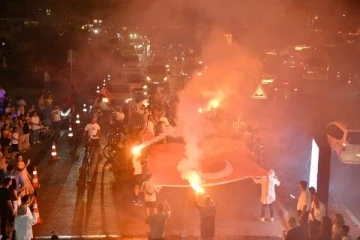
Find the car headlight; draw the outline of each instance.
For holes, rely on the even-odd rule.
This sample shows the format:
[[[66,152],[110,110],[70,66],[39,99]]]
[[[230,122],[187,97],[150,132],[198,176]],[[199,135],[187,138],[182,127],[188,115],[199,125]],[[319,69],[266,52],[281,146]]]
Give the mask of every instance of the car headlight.
[[[146,84],[145,86],[144,84],[143,89],[147,89],[148,88]]]
[[[167,76],[162,80],[167,81],[168,79],[168,77]]]
[[[147,81],[151,81],[151,78],[148,76],[146,77]]]
[[[167,68],[171,67],[167,64],[164,66]]]
[[[109,99],[107,98],[102,98],[102,102],[104,103],[108,103],[109,101]]]

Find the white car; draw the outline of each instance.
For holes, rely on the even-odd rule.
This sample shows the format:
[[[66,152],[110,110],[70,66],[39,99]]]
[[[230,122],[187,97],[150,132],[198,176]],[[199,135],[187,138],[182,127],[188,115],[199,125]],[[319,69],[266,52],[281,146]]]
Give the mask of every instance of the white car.
[[[332,151],[336,153],[340,161],[346,164],[360,164],[360,121],[357,122],[334,121],[327,125],[326,129],[328,141]]]

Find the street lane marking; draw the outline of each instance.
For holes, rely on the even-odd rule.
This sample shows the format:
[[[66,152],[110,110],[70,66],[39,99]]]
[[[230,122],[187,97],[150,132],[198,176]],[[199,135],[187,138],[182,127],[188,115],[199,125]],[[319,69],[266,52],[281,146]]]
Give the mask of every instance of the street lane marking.
[[[360,227],[360,221],[350,210],[346,209],[345,211],[351,219],[355,224],[356,225],[358,226],[356,227]]]

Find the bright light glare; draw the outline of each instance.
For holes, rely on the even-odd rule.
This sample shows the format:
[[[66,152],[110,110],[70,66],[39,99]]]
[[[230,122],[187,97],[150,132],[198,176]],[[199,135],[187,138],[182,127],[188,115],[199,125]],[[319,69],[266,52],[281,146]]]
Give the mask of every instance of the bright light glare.
[[[61,116],[64,117],[68,116],[70,113],[71,109],[69,109],[65,112],[61,111]]]
[[[102,98],[102,102],[104,103],[108,103],[109,101],[109,99],[107,98]]]
[[[166,77],[162,80],[167,81],[168,79],[168,77]]]
[[[124,102],[128,104],[131,100],[132,102],[132,100],[133,99],[129,98],[123,101],[126,101]]]
[[[188,179],[189,182],[191,187],[192,187],[196,194],[200,194],[205,192],[201,185],[201,179],[198,173],[194,171],[189,174]]]
[[[198,110],[199,113],[202,113],[203,111],[202,107],[201,109],[200,107]]]
[[[314,187],[316,190],[317,188],[317,179],[318,173],[319,155],[319,148],[314,139],[312,140],[311,159],[310,166],[309,183],[309,187]]]
[[[214,99],[210,101],[209,104],[210,108],[214,108],[214,109],[218,108],[220,104],[218,100],[216,99]]]
[[[136,156],[137,156],[141,155],[142,147],[141,145],[137,146],[136,146],[132,148],[132,154]]]
[[[148,75],[146,79],[148,80],[146,81],[151,81],[151,79]]]
[[[148,88],[146,84],[145,86],[144,84],[143,89],[147,89]]]
[[[93,31],[96,35],[97,33],[98,35],[99,31],[98,29],[94,29]]]

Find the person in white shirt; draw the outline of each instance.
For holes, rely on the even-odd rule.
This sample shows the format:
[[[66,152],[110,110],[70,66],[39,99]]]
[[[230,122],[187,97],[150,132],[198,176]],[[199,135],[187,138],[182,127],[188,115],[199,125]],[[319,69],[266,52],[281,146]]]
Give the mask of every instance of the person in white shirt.
[[[25,113],[25,109],[26,103],[24,99],[20,96],[19,97],[18,95],[16,104],[17,106],[17,114],[18,116],[26,114]]]
[[[270,221],[273,222],[274,220],[274,203],[276,199],[275,186],[279,186],[280,182],[277,178],[275,174],[275,170],[270,169],[267,176],[262,177],[258,179],[257,178],[253,178],[254,182],[257,184],[261,184],[261,198],[260,200],[262,204],[261,216],[259,220],[262,222],[265,222],[265,210],[268,206],[270,210]]]
[[[27,211],[26,215],[30,218],[32,219],[33,218],[33,214],[31,212],[29,205],[32,203],[33,199],[32,197],[31,199],[29,195],[25,195],[21,197],[21,206],[24,206],[27,210]]]
[[[140,189],[143,193],[144,191],[144,199],[146,208],[147,216],[156,213],[156,193],[158,193],[160,191],[161,187],[157,186],[152,180],[152,175],[150,172],[148,175],[147,173],[146,181],[143,182]]]
[[[33,144],[40,143],[42,143],[39,140],[39,135],[41,127],[41,123],[40,119],[37,114],[38,113],[34,112],[31,117],[30,119],[31,133],[31,140]]]
[[[114,114],[114,120],[118,122],[123,121],[124,121],[125,117],[125,114],[123,113],[121,108],[120,108],[116,110],[114,108],[113,112],[114,110],[113,116]]]
[[[17,215],[15,218],[14,224],[15,232],[15,239],[18,240],[30,240],[34,237],[33,236],[32,226],[36,224],[37,222],[37,217],[35,213],[32,213],[33,217],[31,219],[27,214],[27,208],[23,206],[19,206],[17,210]]]
[[[61,109],[59,105],[55,105],[52,111],[51,110],[51,115],[52,125],[55,130],[55,133],[58,135],[60,131],[61,125]]]
[[[121,108],[117,108],[119,109],[113,109],[113,115],[112,115],[115,125],[117,129],[118,133],[124,133],[125,129],[124,122],[125,118],[125,114],[123,112]]]
[[[313,194],[312,199],[309,216],[309,231],[310,239],[317,239],[322,219],[326,216],[326,209],[325,204],[322,203],[319,199],[319,197],[317,193]]]
[[[309,213],[311,206],[311,194],[309,190],[308,189],[308,183],[305,181],[303,180],[299,182],[299,187],[301,192],[297,203],[297,209],[300,226],[304,228],[304,232],[306,230],[307,232],[307,225]]]
[[[90,142],[90,144],[94,147],[95,147],[97,153],[99,157],[101,157],[100,148],[100,144],[99,140],[100,136],[100,131],[101,129],[99,125],[96,121],[96,117],[92,117],[90,121],[91,122],[87,124],[84,129],[84,133],[83,136],[88,135]]]
[[[140,186],[142,185],[143,181],[143,177],[142,172],[143,174],[143,169],[142,163],[140,157],[140,155],[134,155],[132,159],[132,163],[134,170],[133,174],[134,176],[134,198],[133,203],[138,206],[142,206],[142,203],[140,199],[139,198],[139,194]]]

